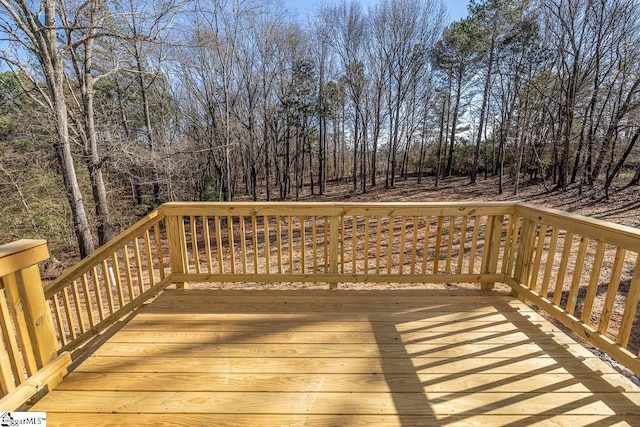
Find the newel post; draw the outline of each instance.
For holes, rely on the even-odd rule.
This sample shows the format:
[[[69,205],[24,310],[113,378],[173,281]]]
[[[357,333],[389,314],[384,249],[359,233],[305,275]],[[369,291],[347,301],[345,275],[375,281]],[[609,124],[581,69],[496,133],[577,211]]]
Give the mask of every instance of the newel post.
[[[39,263],[49,258],[48,248],[45,240],[29,240],[25,239],[0,246],[0,275],[2,288],[5,290],[7,299],[11,309],[15,316],[24,319],[30,342],[37,367],[41,368],[56,358],[59,346],[54,327],[50,307],[46,300],[38,266]]]
[[[502,235],[502,230],[504,218],[502,215],[497,215],[489,218],[487,225],[485,239],[485,246],[482,263],[482,273],[489,274],[496,274]],[[493,282],[481,284],[481,289],[486,290],[491,290],[494,286]]]
[[[167,215],[166,220],[167,234],[171,268],[171,275],[188,273],[187,264],[186,241],[184,222],[182,216],[171,215]],[[173,281],[178,289],[187,289],[189,285],[185,282],[179,282]]]
[[[526,285],[530,273],[532,258],[533,258],[536,229],[536,224],[530,220],[524,219],[522,225],[518,250],[515,261],[515,267],[514,278],[519,284]],[[517,239],[517,233],[514,232],[514,239]]]
[[[330,244],[329,249],[329,273],[333,275],[338,275],[339,242],[339,231],[340,223],[339,221],[340,217],[334,215],[329,218],[329,240]],[[335,282],[330,282],[329,287],[333,290],[337,289],[339,283]]]

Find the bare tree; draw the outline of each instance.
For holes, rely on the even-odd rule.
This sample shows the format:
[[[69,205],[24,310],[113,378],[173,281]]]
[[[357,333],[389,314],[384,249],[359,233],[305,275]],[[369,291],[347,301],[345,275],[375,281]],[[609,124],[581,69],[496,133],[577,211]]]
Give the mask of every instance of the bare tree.
[[[94,244],[79,184],[77,179],[70,142],[68,114],[64,88],[65,82],[62,49],[57,40],[61,30],[58,26],[61,4],[54,0],[43,0],[40,9],[25,0],[0,0],[0,29],[7,35],[11,50],[4,50],[3,58],[6,63],[18,68],[31,79],[32,87],[39,93],[33,98],[36,102],[50,111],[55,123],[57,134],[55,148],[61,168],[67,195],[74,221],[74,227],[80,253],[83,258],[94,251]],[[37,60],[37,75],[23,65],[23,54],[33,55]],[[40,86],[39,77],[44,77],[45,87]]]
[[[80,101],[81,119],[76,120],[78,131],[83,142],[84,156],[89,173],[96,214],[98,241],[99,245],[103,245],[113,237],[114,231],[111,221],[107,198],[107,194],[102,171],[103,167],[103,159],[98,147],[98,139],[95,121],[94,96],[96,83],[101,77],[94,77],[94,56],[97,33],[105,30],[104,22],[109,18],[110,14],[103,2],[99,0],[92,0],[82,5],[78,9],[61,10],[60,16],[66,37],[70,61],[74,70],[80,91]]]

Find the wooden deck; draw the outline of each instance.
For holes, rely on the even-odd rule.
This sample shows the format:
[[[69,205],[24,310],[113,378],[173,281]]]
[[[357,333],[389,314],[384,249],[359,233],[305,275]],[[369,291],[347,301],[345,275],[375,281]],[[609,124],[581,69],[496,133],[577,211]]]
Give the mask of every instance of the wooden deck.
[[[522,303],[498,292],[421,290],[371,291],[341,290],[250,291],[172,290],[164,292],[65,378],[58,388],[44,397],[32,410],[47,412],[48,425],[98,426],[129,425],[258,425],[262,426],[301,425],[345,426],[354,425],[442,426],[447,425],[640,425],[640,389]]]

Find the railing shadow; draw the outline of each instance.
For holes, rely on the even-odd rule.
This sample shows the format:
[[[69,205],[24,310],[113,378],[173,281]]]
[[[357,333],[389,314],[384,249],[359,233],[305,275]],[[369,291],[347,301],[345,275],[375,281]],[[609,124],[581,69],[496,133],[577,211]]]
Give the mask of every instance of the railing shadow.
[[[632,424],[639,421],[637,403],[621,393],[621,389],[608,382],[600,372],[595,371],[569,350],[570,346],[535,328],[527,316],[506,303],[488,304],[501,314],[508,314],[509,319],[493,320],[486,313],[469,316],[464,323],[477,321],[477,325],[452,329],[458,320],[437,321],[426,327],[408,330],[429,332],[423,338],[407,340],[407,320],[403,319],[397,324],[404,330],[398,332],[398,339],[405,343],[406,353],[405,367],[412,367],[415,376],[412,380],[424,391],[426,409],[437,416],[424,425],[442,426],[456,423],[471,425],[492,422],[488,415],[495,414],[494,425],[526,425],[543,422],[553,423],[559,417],[583,413],[584,417],[575,417],[575,423],[583,422],[593,415],[598,415],[597,425],[612,425],[625,420],[621,413],[632,415],[629,420]],[[406,407],[406,393],[402,393],[389,383],[402,425],[416,425],[411,412],[403,412]],[[422,311],[423,319],[431,321],[442,307]],[[431,349],[419,351],[410,350],[416,344],[426,345],[437,342]],[[479,331],[489,332],[482,336],[473,335]],[[444,327],[447,332],[433,333]],[[383,370],[388,359],[382,358]],[[505,329],[504,325],[512,325],[512,330]]]

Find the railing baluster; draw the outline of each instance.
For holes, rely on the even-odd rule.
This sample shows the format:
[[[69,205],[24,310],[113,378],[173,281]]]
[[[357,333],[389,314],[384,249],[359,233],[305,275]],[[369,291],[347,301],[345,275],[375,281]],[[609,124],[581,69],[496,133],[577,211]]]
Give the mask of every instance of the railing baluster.
[[[598,328],[598,332],[601,334],[606,334],[609,326],[609,323],[620,282],[621,275],[626,255],[626,250],[622,248],[617,248],[609,283],[606,294],[605,302],[604,303]]]
[[[78,337],[75,324],[73,317],[73,312],[71,308],[69,299],[68,294],[68,287],[61,290],[63,302],[64,312],[65,313],[70,335],[72,340]]]
[[[83,290],[85,302],[85,307],[87,308],[87,312],[90,328],[94,328],[96,323],[94,317],[93,303],[90,292],[88,284],[87,273],[83,273],[81,277],[82,288]]]
[[[233,222],[233,216],[227,216],[228,240],[227,238],[230,257],[230,262],[231,274],[236,274],[235,255],[235,240]]]
[[[329,239],[329,226],[328,228],[329,219],[327,216],[323,216],[323,228],[324,242],[323,246],[324,266],[324,272],[327,272],[329,269],[329,247],[327,243]]]
[[[340,273],[343,274],[345,273],[345,253],[346,249],[345,238],[346,234],[345,233],[345,224],[346,220],[344,215],[341,215],[339,219],[340,229]]]
[[[24,382],[24,372],[20,358],[20,351],[15,330],[11,327],[12,323],[11,316],[6,298],[4,292],[0,292],[0,324],[5,348],[9,351],[8,360],[11,370],[10,372],[5,370],[7,365],[3,364],[2,368],[3,376],[5,375],[11,377],[9,388],[15,388],[15,386]]]
[[[317,220],[316,215],[312,216],[312,249],[313,269],[313,273],[317,273]]]
[[[406,226],[407,218],[403,215],[401,220],[400,235],[399,261],[399,269],[398,274],[404,274],[404,259],[405,245],[406,235],[405,237],[406,231]],[[356,252],[354,248],[354,254]]]
[[[393,262],[393,247],[395,240],[395,217],[389,216],[388,236],[387,259],[387,274],[391,274]]]
[[[339,228],[340,224],[339,217],[335,216],[330,216],[329,233],[330,233],[329,240],[330,244],[329,251],[329,274],[337,274],[338,270],[339,236]],[[339,283],[335,282],[331,282],[329,286],[331,290],[332,289],[337,289]]]
[[[352,246],[351,250],[352,264],[352,274],[357,274],[357,231],[358,227],[357,220],[357,216],[353,215],[352,218]]]
[[[638,302],[640,295],[640,252],[636,257],[633,276],[632,276],[626,301],[621,323],[616,341],[620,346],[627,347],[633,323],[635,319]]]
[[[242,214],[239,217],[240,227],[240,231],[239,229],[240,234],[241,250],[242,262],[242,266],[243,274],[247,274],[248,270],[247,265],[247,254],[246,237],[246,233],[245,218]]]
[[[306,274],[306,256],[305,258],[306,252],[306,216],[299,216],[300,223],[301,249],[301,270],[302,274]]]
[[[157,259],[159,267],[159,272],[160,280],[165,280],[165,272],[164,257],[162,249],[162,243],[159,225],[155,223],[154,227],[154,231],[156,247]]]
[[[288,228],[288,247],[289,255],[288,253],[289,259],[289,274],[294,274],[295,273],[293,257],[294,250],[293,239],[293,216],[287,216]]]
[[[436,233],[434,259],[434,264],[433,273],[438,275],[439,271],[439,265],[441,249],[442,240],[443,226],[443,216],[439,215],[437,222]]]
[[[145,292],[144,283],[144,279],[140,251],[137,236],[133,240],[134,255],[136,266],[136,270],[138,281],[138,285],[139,293],[141,294]],[[180,272],[185,272],[184,270]],[[183,257],[180,258],[184,259]]]
[[[252,215],[252,244],[253,250],[254,270],[254,274],[258,274],[258,257],[259,253],[258,240],[257,219],[257,215]]]
[[[450,274],[451,272],[451,267],[453,248],[453,243],[456,225],[456,217],[452,216],[449,219],[449,228],[447,240],[447,246],[445,266],[445,273]]]
[[[16,388],[16,379],[18,383],[24,376],[18,366],[17,360],[19,352],[13,329],[9,327],[12,324],[4,292],[0,292],[0,331],[2,338],[0,341],[0,388],[3,394],[7,394]]]
[[[463,268],[464,252],[465,254],[466,237],[468,221],[468,216],[462,216],[462,222],[460,230],[460,243],[458,251],[458,258],[457,273],[462,275]]]
[[[429,248],[429,242],[431,226],[431,219],[430,215],[425,217],[425,222],[423,242],[422,266],[421,274],[427,274],[427,267]]]
[[[125,305],[124,296],[124,291],[122,286],[121,275],[117,254],[116,251],[112,256],[112,261],[115,283],[116,288],[117,286],[117,292],[119,304],[119,308]],[[153,262],[150,259],[149,262]],[[150,252],[150,247],[149,250]]]
[[[479,234],[480,224],[480,216],[476,215],[474,219],[473,232],[472,240],[470,250],[469,263],[468,274],[473,274],[474,272],[476,253]]]
[[[551,239],[547,253],[547,256],[545,264],[545,271],[541,288],[540,295],[545,298],[547,297],[550,284],[551,276],[557,247],[557,243],[559,236],[559,231],[557,228],[553,228]]]
[[[419,224],[419,217],[415,216],[413,218],[413,227],[412,246],[411,255],[410,274],[415,274],[415,268],[417,253],[417,244]]]
[[[98,281],[97,265],[91,269],[92,275],[92,282],[95,294],[97,304],[98,308],[98,312],[100,321],[105,320],[104,308],[102,295]]]
[[[375,270],[375,274],[380,274],[380,267],[381,255],[380,257],[381,249],[381,235],[382,227],[381,225],[382,217],[377,215],[376,220],[376,251]]]
[[[65,346],[69,341],[66,331],[66,329],[63,323],[63,316],[58,297],[58,294],[54,294],[52,298],[54,305],[53,310],[55,314],[56,323],[59,331],[59,335],[60,341]]]
[[[71,285],[73,300],[75,311],[78,321],[78,325],[82,334],[87,330],[86,324],[83,313],[77,283],[77,281],[73,281]]]
[[[109,276],[108,268],[107,263],[105,258],[101,264],[102,275],[105,293],[106,293],[109,312],[109,315],[115,311],[112,290],[113,284],[111,284],[111,280]],[[138,258],[138,262],[140,262],[139,257]]]
[[[201,273],[200,263],[199,250],[197,239],[196,218],[194,214],[190,218],[190,229],[193,257],[195,266],[195,270],[197,274]]]
[[[566,310],[569,314],[574,314],[577,302],[577,298],[581,280],[582,272],[586,256],[589,239],[583,236],[581,240],[575,265],[571,287],[569,292]]]
[[[265,274],[271,274],[270,263],[270,243],[269,222],[267,216],[263,216],[263,229],[265,241],[264,239],[265,262]],[[303,269],[304,271],[304,266]]]
[[[225,272],[224,266],[223,247],[222,239],[221,222],[221,217],[217,215],[215,217],[214,215],[216,238],[216,244],[218,264],[219,273],[222,274]]]
[[[205,215],[202,216],[203,230],[203,237],[205,248],[205,252],[207,268],[207,273],[212,275],[213,271],[212,252],[211,247],[211,243],[210,239],[211,239],[209,223],[209,217]]]
[[[282,245],[281,236],[282,232],[281,225],[281,218],[278,214],[276,217],[276,230],[277,254],[278,270],[278,274],[282,274]]]
[[[189,273],[190,269],[188,256],[187,239],[185,225],[185,216],[178,216],[178,230],[179,238],[177,242],[180,245],[179,248],[181,258],[182,270],[183,273]],[[181,287],[186,287],[185,283],[178,286]],[[137,244],[136,238],[134,241]],[[144,285],[141,290],[144,290]]]
[[[125,265],[126,274],[127,282],[127,287],[130,295],[130,299],[133,300],[135,296],[135,292],[133,284],[133,280],[132,271],[130,260],[130,255],[128,249],[128,245],[123,246],[123,254]]]
[[[369,255],[370,251],[369,244],[370,216],[364,216],[364,253],[365,251],[364,258],[364,274],[369,274]]]
[[[573,232],[566,232],[564,240],[562,255],[559,268],[557,274],[557,278],[556,285],[554,291],[553,301],[555,305],[559,305],[561,301],[567,269],[569,259],[572,250]]]
[[[597,289],[598,285],[606,247],[606,242],[600,241],[597,245],[590,274],[590,278],[586,294],[584,300],[584,305],[581,317],[581,321],[587,324],[589,324],[594,301],[597,293]]]
[[[544,245],[548,228],[545,224],[541,224],[538,233],[538,238],[533,265],[531,272],[532,273],[530,279],[529,284],[529,288],[534,291],[536,288],[539,272],[541,263],[542,255],[544,251]]]

